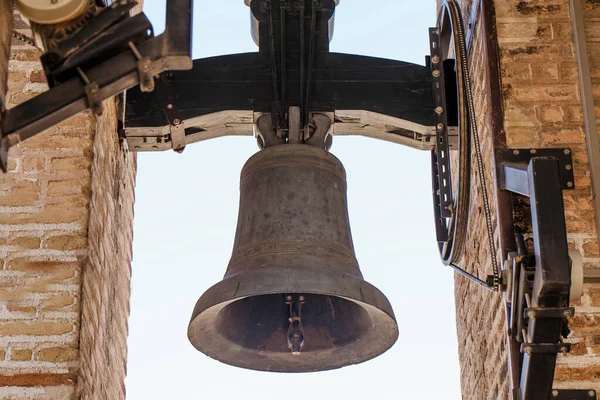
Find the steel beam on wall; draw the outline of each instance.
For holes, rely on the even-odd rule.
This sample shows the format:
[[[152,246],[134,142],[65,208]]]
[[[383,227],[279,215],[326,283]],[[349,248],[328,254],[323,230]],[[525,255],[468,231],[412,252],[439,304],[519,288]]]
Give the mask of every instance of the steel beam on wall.
[[[589,164],[591,175],[591,183],[593,195],[593,201],[595,212],[596,230],[599,239],[600,237],[600,144],[597,127],[592,84],[584,21],[581,0],[570,0],[572,23],[578,63],[579,78],[582,104]]]

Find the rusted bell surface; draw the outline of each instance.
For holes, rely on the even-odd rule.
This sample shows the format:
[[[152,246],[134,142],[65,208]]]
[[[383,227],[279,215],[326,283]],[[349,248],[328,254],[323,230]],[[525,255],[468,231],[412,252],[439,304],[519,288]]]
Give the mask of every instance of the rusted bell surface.
[[[399,333],[390,303],[380,291],[363,279],[354,252],[347,209],[345,170],[339,160],[322,149],[304,144],[282,144],[262,150],[248,160],[241,173],[240,206],[233,253],[224,279],[204,293],[196,304],[188,330],[189,339],[198,350],[224,363],[249,369],[284,372],[306,372],[332,369],[362,362],[380,355],[393,345]]]

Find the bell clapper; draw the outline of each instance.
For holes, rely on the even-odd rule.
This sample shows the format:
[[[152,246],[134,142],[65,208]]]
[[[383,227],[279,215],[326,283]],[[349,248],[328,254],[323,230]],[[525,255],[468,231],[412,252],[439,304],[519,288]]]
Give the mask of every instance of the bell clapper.
[[[292,352],[293,355],[300,355],[304,342],[304,332],[301,319],[301,308],[304,303],[304,296],[299,296],[295,300],[293,295],[286,295],[286,304],[288,304],[290,308],[290,315],[289,319],[290,325],[288,331],[288,346]]]

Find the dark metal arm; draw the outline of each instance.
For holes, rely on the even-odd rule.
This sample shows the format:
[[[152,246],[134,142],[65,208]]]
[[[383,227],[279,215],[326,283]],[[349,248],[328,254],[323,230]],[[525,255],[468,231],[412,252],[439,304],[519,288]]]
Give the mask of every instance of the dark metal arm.
[[[8,152],[10,147],[78,113],[99,103],[103,100],[120,93],[143,82],[166,70],[184,70],[192,67],[191,54],[191,38],[192,0],[168,0],[166,28],[162,35],[145,41],[137,46],[138,55],[131,51],[124,52],[94,67],[81,71],[88,82],[82,77],[71,78],[34,98],[2,113],[0,121],[0,167],[6,172]],[[142,75],[139,65],[141,58],[148,60]],[[96,90],[89,91],[91,86],[95,86]]]
[[[571,266],[569,256],[562,190],[573,188],[570,154],[569,149],[536,149],[532,150],[504,150],[498,157],[502,160],[498,168],[501,173],[500,188],[530,198],[534,254],[530,256],[521,254],[519,262],[513,264],[515,269],[512,275],[512,294],[508,303],[510,307],[506,314],[509,328],[509,359],[515,359],[518,352],[522,353],[521,363],[510,363],[511,368],[521,371],[511,370],[511,376],[520,376],[518,387],[513,393],[514,400],[547,400],[552,398],[584,399],[595,399],[595,392],[588,390],[563,390],[553,389],[554,372],[558,353],[567,353],[571,346],[561,340],[569,334],[568,318],[573,316],[575,310],[569,307],[569,300],[571,281]]]

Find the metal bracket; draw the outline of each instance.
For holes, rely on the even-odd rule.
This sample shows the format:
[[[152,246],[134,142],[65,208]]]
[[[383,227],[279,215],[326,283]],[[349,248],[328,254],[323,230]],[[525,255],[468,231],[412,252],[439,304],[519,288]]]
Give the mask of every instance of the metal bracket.
[[[99,95],[99,86],[95,81],[84,86],[84,88],[87,98],[88,106],[93,113],[97,116],[102,115],[103,111],[102,100]]]
[[[143,92],[152,92],[155,88],[154,75],[152,71],[152,60],[148,57],[142,57],[142,56],[137,48],[134,43],[130,41],[128,45],[134,54],[137,59],[137,67],[139,76],[139,80],[140,90]]]
[[[571,149],[567,148],[541,148],[539,149],[496,149],[496,166],[499,186],[503,189],[507,189],[506,182],[506,177],[504,167],[509,164],[514,165],[522,165],[526,168],[530,161],[534,157],[553,157],[557,159],[559,164],[560,183],[563,190],[575,189]]]
[[[430,43],[432,75],[433,88],[435,101],[435,109],[436,143],[432,159],[433,165],[434,178],[437,182],[434,193],[436,212],[438,218],[448,218],[452,216],[453,192],[448,129],[449,125],[457,126],[458,120],[456,116],[456,96],[452,99],[456,91],[456,80],[453,60],[442,60],[442,51],[440,34],[438,28],[430,28]]]
[[[549,354],[568,353],[572,346],[568,343],[561,343],[557,344],[553,343],[523,343],[521,346],[521,352],[528,355],[535,354]]]
[[[175,120],[175,124],[170,126],[170,136],[173,150],[179,153],[183,152],[186,146],[185,129],[183,121]]]
[[[582,390],[560,389],[554,389],[552,392],[552,400],[597,400],[597,394],[595,390]]]

